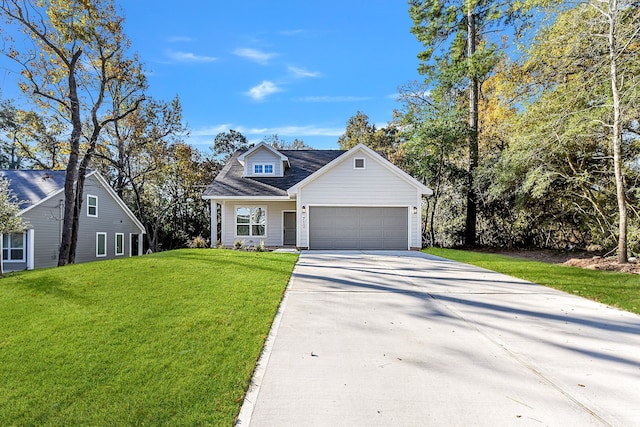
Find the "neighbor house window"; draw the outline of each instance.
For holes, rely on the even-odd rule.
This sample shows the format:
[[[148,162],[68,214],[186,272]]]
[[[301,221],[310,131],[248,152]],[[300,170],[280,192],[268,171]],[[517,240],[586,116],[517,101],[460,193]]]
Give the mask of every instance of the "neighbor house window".
[[[256,237],[265,236],[266,232],[266,208],[262,207],[238,207],[236,210],[236,235],[240,237]]]
[[[115,256],[124,255],[124,234],[122,233],[116,233],[115,236]]]
[[[98,215],[98,200],[97,196],[88,195],[87,198],[87,216],[92,217],[97,217]]]
[[[274,164],[270,163],[265,163],[263,164],[254,164],[254,174],[258,175],[265,174],[273,174],[274,172]]]
[[[8,234],[2,234],[2,258],[4,261],[23,262],[25,261],[25,233],[12,233]]]
[[[103,232],[99,232],[97,233],[96,234],[96,257],[105,257],[107,253],[107,234]]]
[[[355,158],[354,161],[354,169],[365,169],[365,159],[363,158]]]

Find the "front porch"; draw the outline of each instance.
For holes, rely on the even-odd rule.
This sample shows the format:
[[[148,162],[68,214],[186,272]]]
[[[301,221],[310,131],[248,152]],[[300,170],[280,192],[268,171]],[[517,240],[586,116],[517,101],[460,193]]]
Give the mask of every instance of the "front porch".
[[[233,247],[236,242],[244,242],[244,246],[249,247],[259,246],[264,242],[265,247],[288,247],[295,248],[297,241],[296,216],[296,200],[258,200],[252,199],[232,200],[210,199],[211,217],[211,246]]]

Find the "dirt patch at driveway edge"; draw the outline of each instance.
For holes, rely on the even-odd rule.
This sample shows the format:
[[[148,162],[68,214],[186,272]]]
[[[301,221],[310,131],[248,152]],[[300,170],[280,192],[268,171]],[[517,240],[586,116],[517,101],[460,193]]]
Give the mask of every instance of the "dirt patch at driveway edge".
[[[488,250],[484,249],[479,252],[494,253],[509,256],[549,263],[576,267],[595,270],[616,271],[636,274],[640,274],[640,264],[637,259],[631,258],[629,263],[623,264],[618,263],[616,257],[599,256],[589,252],[567,251],[539,250],[520,250],[516,249],[508,250]]]

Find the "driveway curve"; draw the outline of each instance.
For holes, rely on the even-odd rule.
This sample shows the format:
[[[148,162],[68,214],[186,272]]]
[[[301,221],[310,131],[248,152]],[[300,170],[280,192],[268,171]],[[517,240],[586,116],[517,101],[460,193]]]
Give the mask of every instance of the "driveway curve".
[[[238,419],[240,426],[557,426],[575,425],[626,426],[640,425],[640,316],[619,310],[572,295],[479,268],[417,252],[350,252],[308,251],[300,256]]]

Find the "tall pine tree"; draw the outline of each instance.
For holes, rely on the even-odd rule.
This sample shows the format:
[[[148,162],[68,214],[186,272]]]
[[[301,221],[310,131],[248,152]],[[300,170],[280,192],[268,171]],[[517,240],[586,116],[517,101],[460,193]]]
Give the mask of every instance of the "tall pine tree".
[[[409,0],[409,13],[414,23],[411,31],[426,48],[417,56],[421,62],[418,70],[435,90],[448,93],[457,93],[461,108],[467,109],[468,123],[468,173],[466,195],[465,245],[472,246],[476,244],[476,232],[477,200],[474,192],[473,177],[479,162],[478,137],[481,130],[478,126],[479,120],[479,95],[482,82],[491,72],[498,62],[502,52],[496,43],[489,39],[489,34],[495,35],[505,31],[516,20],[526,20],[529,9],[520,2],[493,0]]]

